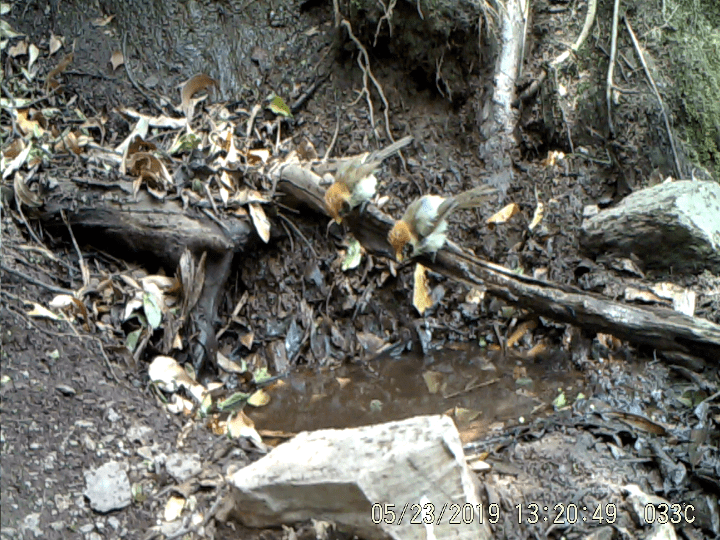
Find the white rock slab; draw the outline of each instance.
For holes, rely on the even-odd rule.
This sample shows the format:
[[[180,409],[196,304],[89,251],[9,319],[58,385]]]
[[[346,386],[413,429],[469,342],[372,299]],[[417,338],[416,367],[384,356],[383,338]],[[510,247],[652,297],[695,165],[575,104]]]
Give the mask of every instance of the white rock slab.
[[[720,184],[712,181],[699,181],[684,180],[664,183],[634,192],[612,208],[604,210],[584,221],[582,226],[581,243],[587,251],[598,253],[607,252],[624,256],[635,255],[640,259],[645,267],[678,272],[699,272],[705,269],[716,272],[720,269]]]
[[[265,457],[231,475],[229,481],[233,487],[234,509],[229,516],[251,527],[269,527],[311,519],[334,522],[340,529],[367,539],[455,539],[482,540],[490,537],[486,512],[480,513],[479,485],[476,478],[466,465],[458,432],[452,420],[444,416],[419,416],[407,420],[351,429],[304,432],[276,448]]]

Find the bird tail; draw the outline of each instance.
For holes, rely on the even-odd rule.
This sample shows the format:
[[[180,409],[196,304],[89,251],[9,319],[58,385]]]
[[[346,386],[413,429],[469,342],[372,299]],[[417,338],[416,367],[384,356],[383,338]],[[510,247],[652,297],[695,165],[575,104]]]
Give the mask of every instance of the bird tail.
[[[361,159],[354,159],[342,164],[339,168],[338,168],[335,179],[342,182],[352,190],[356,184],[368,176],[374,173],[380,164],[380,161],[365,162],[364,164]]]
[[[485,184],[469,190],[447,198],[439,207],[436,221],[439,223],[457,209],[463,209],[472,208],[478,206],[489,196],[497,192],[497,189]]]

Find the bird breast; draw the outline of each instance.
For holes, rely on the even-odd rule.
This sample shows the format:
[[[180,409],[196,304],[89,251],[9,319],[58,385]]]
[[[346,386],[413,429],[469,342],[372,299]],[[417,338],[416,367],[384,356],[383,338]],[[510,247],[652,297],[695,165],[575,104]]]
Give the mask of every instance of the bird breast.
[[[357,206],[364,202],[370,200],[375,195],[377,183],[377,179],[372,173],[358,182],[351,196],[350,206],[353,207]]]
[[[429,235],[436,229],[436,225],[435,221],[438,215],[438,209],[445,199],[444,197],[433,195],[425,195],[420,199],[415,218],[417,232],[419,237],[424,237]],[[447,228],[446,223],[444,228]]]

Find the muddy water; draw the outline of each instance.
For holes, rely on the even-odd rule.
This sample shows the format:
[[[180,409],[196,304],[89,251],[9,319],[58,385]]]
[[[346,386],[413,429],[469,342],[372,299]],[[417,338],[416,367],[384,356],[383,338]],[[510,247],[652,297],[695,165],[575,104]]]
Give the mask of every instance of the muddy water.
[[[567,358],[539,361],[495,355],[491,356],[481,348],[471,348],[463,351],[445,350],[426,357],[379,358],[366,366],[346,366],[330,371],[298,370],[286,379],[284,384],[271,390],[271,402],[265,407],[247,410],[258,429],[294,432],[317,429],[351,427],[407,418],[415,415],[457,412],[456,421],[460,429],[485,430],[497,423],[515,423],[552,410],[552,402],[562,388],[570,404],[582,387],[583,375],[572,368]]]

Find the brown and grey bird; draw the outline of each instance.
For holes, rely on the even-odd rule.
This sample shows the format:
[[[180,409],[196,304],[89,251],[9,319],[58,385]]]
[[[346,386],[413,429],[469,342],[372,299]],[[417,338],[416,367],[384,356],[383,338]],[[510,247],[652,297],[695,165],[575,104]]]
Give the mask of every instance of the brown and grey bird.
[[[354,208],[367,202],[375,195],[377,186],[377,178],[374,174],[383,160],[407,145],[412,141],[412,136],[407,136],[394,143],[385,149],[368,154],[364,154],[341,163],[335,174],[333,183],[327,190],[324,196],[324,201],[327,212],[337,223]]]
[[[425,195],[417,199],[409,205],[401,219],[395,223],[388,236],[388,240],[395,251],[397,260],[401,262],[405,256],[415,257],[424,254],[430,254],[434,257],[437,251],[442,248],[446,241],[448,224],[447,219],[455,210],[477,207],[490,195],[496,192],[495,188],[487,185],[483,185],[473,189],[448,197],[433,195]]]

